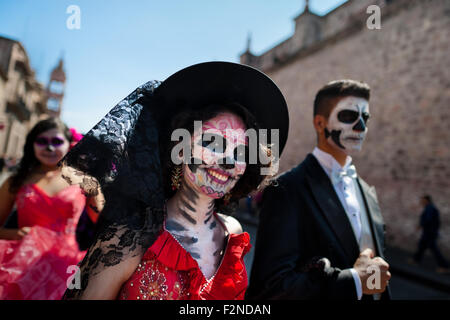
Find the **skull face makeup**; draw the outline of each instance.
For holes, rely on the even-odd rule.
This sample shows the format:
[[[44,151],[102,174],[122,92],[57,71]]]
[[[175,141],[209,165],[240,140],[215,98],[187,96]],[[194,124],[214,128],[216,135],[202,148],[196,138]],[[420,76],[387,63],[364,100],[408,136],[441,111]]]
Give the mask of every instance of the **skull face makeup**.
[[[37,137],[33,145],[34,149],[35,156],[41,164],[52,167],[57,165],[57,164],[69,150],[70,143],[64,135],[64,133],[60,129],[51,129],[44,132]]]
[[[228,112],[224,112],[211,119],[204,122],[201,130],[195,131],[192,138],[193,144],[193,156],[197,160],[191,159],[191,164],[186,165],[184,175],[188,183],[196,190],[213,198],[217,199],[222,197],[234,187],[236,183],[243,174],[246,168],[245,155],[247,143],[245,132],[246,128],[244,123],[238,116]]]
[[[341,149],[345,153],[349,155],[355,152],[360,151],[366,134],[368,130],[367,126],[367,122],[370,116],[369,111],[369,104],[367,100],[363,98],[351,96],[341,98],[329,116],[327,127],[325,129],[325,136],[332,145]]]

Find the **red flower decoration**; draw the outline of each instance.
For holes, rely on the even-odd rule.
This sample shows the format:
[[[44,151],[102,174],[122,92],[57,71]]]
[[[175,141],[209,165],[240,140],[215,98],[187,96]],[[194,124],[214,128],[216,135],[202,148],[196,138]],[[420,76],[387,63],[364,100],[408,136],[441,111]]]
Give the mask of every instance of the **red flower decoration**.
[[[72,135],[72,140],[70,144],[70,149],[72,149],[83,137],[84,136],[80,133],[74,128],[71,128],[69,129]]]

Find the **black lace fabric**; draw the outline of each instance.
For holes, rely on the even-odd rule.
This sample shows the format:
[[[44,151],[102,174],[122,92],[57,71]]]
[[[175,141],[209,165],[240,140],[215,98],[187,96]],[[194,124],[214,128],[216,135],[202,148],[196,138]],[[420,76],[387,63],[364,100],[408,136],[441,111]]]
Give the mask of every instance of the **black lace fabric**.
[[[61,163],[64,178],[71,184],[78,184],[88,196],[96,196],[101,191],[105,200],[103,209],[99,217],[96,237],[93,244],[80,264],[81,276],[81,289],[66,289],[63,299],[75,299],[81,297],[93,276],[97,275],[131,257],[141,257],[155,240],[163,222],[165,200],[161,170],[158,135],[158,103],[151,103],[154,90],[159,86],[160,82],[150,81],[138,88],[115,106],[65,157]],[[145,98],[145,105],[140,103]]]

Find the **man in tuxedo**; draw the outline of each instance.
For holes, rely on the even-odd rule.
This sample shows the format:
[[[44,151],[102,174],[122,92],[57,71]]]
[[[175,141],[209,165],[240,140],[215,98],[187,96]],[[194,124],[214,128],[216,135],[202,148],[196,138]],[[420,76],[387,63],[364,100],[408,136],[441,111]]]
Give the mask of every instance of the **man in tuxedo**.
[[[390,294],[387,286],[390,278],[389,266],[384,259],[384,225],[375,191],[358,176],[350,155],[360,151],[367,131],[367,123],[370,117],[369,108],[370,89],[367,84],[352,80],[339,80],[331,82],[318,91],[314,103],[314,127],[317,133],[317,147],[296,167],[277,178],[264,192],[255,249],[255,254],[247,298],[256,299],[390,299]]]

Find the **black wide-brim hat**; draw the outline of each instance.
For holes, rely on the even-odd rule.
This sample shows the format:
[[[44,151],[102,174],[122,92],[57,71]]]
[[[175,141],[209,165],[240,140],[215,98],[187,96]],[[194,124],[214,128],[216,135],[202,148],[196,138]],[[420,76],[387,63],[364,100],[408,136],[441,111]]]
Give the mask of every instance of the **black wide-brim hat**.
[[[272,129],[279,129],[279,152],[280,156],[288,138],[289,118],[287,104],[281,92],[277,86],[268,76],[254,68],[240,64],[228,62],[206,62],[187,67],[168,77],[154,92],[156,98],[164,104],[165,113],[174,114],[183,109],[188,108],[193,110],[202,108],[215,103],[228,103],[233,102],[238,103],[248,110],[256,119],[261,129],[267,129],[267,133],[270,139]]]

